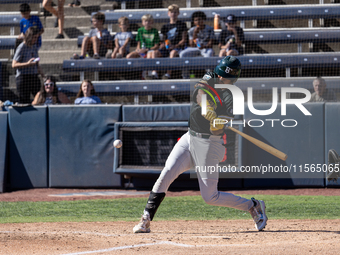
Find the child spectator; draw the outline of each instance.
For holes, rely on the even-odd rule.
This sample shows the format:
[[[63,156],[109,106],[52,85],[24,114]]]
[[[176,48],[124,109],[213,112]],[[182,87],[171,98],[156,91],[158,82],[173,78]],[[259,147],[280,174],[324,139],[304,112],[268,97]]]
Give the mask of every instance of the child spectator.
[[[130,42],[133,37],[131,32],[127,32],[128,27],[129,25],[129,21],[127,17],[123,16],[118,19],[118,23],[121,30],[121,31],[116,34],[114,39],[115,43],[115,48],[111,56],[113,58],[120,58],[125,57],[128,53],[129,55]]]
[[[85,79],[81,84],[78,92],[77,97],[75,101],[75,104],[100,104],[101,102],[101,100],[95,95],[96,93],[93,85],[91,81],[87,79]]]
[[[59,31],[57,37],[54,39],[64,39],[63,31],[64,27],[64,6],[65,0],[58,0],[58,5],[57,9],[53,8],[52,5],[52,0],[43,0],[43,2],[42,4],[45,9],[57,17],[57,24],[59,28]]]
[[[32,105],[41,105],[60,104],[69,104],[71,103],[67,96],[63,93],[59,91],[56,84],[56,80],[54,76],[46,76],[42,85],[39,92],[35,95],[34,102],[33,100]]]
[[[24,3],[20,5],[20,11],[23,18],[21,19],[20,24],[20,34],[18,38],[19,39],[23,40],[24,38],[25,33],[29,27],[34,27],[38,29],[39,33],[39,37],[37,41],[37,45],[38,49],[40,49],[42,42],[41,38],[41,34],[44,33],[44,29],[42,24],[38,16],[33,15],[29,14],[31,13],[31,9],[29,5],[30,4]]]
[[[136,50],[132,52],[127,55],[127,58],[141,58],[139,57],[146,58],[156,58],[156,54],[155,56],[156,51],[159,47],[159,43],[160,41],[159,37],[158,30],[154,28],[152,28],[153,23],[153,19],[152,15],[148,14],[144,15],[141,17],[143,27],[139,28],[137,34],[136,40],[137,42],[137,46]],[[157,78],[158,80],[158,75],[156,71],[152,71],[151,75],[147,76],[148,75],[143,75],[144,78],[148,79],[153,78]]]
[[[204,24],[206,17],[205,12],[198,11],[193,13],[192,18],[194,25],[188,32],[189,36],[189,47],[184,50],[180,53],[180,57],[198,57],[196,56],[210,57],[214,55],[214,52],[212,48],[213,44],[214,36],[214,31],[213,27]]]
[[[75,54],[73,56],[74,59],[84,59],[88,50],[91,57],[93,55],[93,59],[98,59],[101,57],[105,57],[108,49],[112,47],[112,38],[109,31],[104,27],[105,19],[105,14],[99,12],[95,13],[92,18],[92,23],[94,28],[90,30],[89,35],[83,39],[81,51],[81,55]]]
[[[163,36],[164,43],[160,44],[160,49],[155,51],[156,57],[171,57],[169,58],[179,57],[179,53],[186,47],[187,41],[187,27],[185,23],[181,21],[177,20],[179,13],[179,6],[175,4],[171,4],[168,8],[168,15],[170,19],[169,23],[162,26],[161,33]],[[171,72],[170,70],[164,75],[163,75],[162,79],[169,79],[171,76]]]
[[[243,55],[244,54],[244,50],[243,49],[242,44],[244,40],[244,34],[243,29],[235,25],[237,20],[236,18],[233,14],[229,14],[226,19],[225,24],[226,22],[226,29],[223,29],[219,37],[219,46],[220,50],[219,57],[223,57],[232,55],[233,56]]]

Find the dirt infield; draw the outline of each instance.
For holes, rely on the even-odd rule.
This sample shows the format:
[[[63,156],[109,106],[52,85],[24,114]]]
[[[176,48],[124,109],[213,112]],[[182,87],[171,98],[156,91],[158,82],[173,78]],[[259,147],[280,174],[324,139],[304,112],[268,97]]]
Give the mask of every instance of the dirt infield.
[[[261,232],[254,231],[254,221],[250,220],[191,221],[178,221],[174,222],[154,221],[151,226],[152,232],[148,234],[132,234],[132,229],[136,222],[96,222],[76,223],[70,222],[54,223],[0,224],[0,254],[21,254],[117,254],[235,254],[338,254],[340,249],[339,235],[340,220],[269,220],[265,231]],[[115,196],[67,197],[52,197],[51,194],[88,192],[89,190],[43,189],[31,190],[0,194],[0,201],[46,201],[107,198],[111,199]],[[232,193],[245,194],[327,195],[340,195],[340,189],[299,189],[297,190],[266,190],[232,191]],[[167,196],[199,195],[199,191],[184,191],[182,192],[169,192]],[[141,197],[148,197],[144,193]]]

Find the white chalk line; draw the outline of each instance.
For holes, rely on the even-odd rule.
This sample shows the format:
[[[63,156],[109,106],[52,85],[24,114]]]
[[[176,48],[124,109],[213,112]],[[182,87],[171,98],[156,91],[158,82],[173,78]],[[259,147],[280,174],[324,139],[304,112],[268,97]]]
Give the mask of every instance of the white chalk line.
[[[99,253],[113,251],[118,250],[135,248],[147,246],[158,245],[171,245],[189,248],[200,247],[225,247],[230,246],[228,247],[235,246],[251,246],[251,244],[239,244],[219,245],[192,245],[180,243],[173,242],[167,241],[160,241],[162,242],[151,243],[141,244],[125,246],[115,247],[110,248],[106,249],[90,251],[81,252],[73,253],[61,254],[64,255],[78,255],[95,253]]]
[[[193,245],[174,242],[168,241],[161,241],[157,242],[142,244],[114,247],[106,249],[97,250],[80,252],[63,254],[61,255],[75,255],[99,253],[108,252],[118,250],[135,248],[147,246],[160,245],[170,245],[190,248],[199,247],[239,247],[252,246],[255,244],[223,244],[219,245],[215,244],[215,245],[210,244],[206,245]],[[59,231],[54,231],[50,232],[46,231],[0,231],[0,233],[15,234],[25,233],[30,234],[85,234],[112,237],[126,236],[137,235],[135,234],[108,234],[95,232],[73,231],[66,231],[63,230]],[[315,240],[314,243],[333,243],[333,240]],[[284,241],[282,242],[276,242],[270,244],[272,245],[277,245],[288,244],[292,241]],[[219,236],[193,236],[191,237],[206,238],[216,238]],[[308,240],[304,241],[296,243],[296,244],[300,243],[311,242]],[[224,237],[219,237],[222,238]]]

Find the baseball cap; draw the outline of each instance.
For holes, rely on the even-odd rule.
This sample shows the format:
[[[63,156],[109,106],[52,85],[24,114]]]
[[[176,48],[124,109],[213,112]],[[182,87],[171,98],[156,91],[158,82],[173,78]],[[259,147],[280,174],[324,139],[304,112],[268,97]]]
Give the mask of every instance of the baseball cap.
[[[214,72],[219,75],[230,80],[232,83],[233,84],[236,82],[240,75],[241,71],[241,63],[239,59],[233,56],[227,56],[223,59],[222,59],[220,63],[215,67]]]
[[[237,20],[236,16],[232,14],[229,14],[226,19],[225,22],[226,23],[235,23]]]

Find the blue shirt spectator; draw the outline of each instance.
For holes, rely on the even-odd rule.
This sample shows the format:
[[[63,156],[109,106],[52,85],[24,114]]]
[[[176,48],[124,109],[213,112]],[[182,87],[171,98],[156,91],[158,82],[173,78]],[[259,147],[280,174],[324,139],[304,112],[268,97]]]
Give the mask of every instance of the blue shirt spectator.
[[[92,96],[86,97],[76,98],[75,103],[76,104],[100,104],[101,102],[100,98],[94,95]]]
[[[100,104],[101,102],[101,100],[95,95],[96,93],[94,89],[94,87],[91,81],[87,79],[86,79],[81,83],[75,102],[73,103],[78,104]]]
[[[31,15],[29,19],[23,18],[22,19],[20,22],[20,31],[22,34],[26,34],[25,33],[29,27],[36,27],[40,32],[43,28],[42,24],[38,16]],[[37,41],[37,47],[40,48],[42,43],[41,37],[40,35]]]
[[[40,48],[42,43],[41,36],[41,35],[44,31],[44,29],[39,17],[29,14],[31,13],[31,9],[29,5],[30,4],[24,3],[20,5],[20,10],[22,18],[20,22],[20,34],[19,39],[23,39],[26,32],[28,28],[32,27],[36,28],[39,33],[39,37],[36,44],[37,44],[38,49]]]

